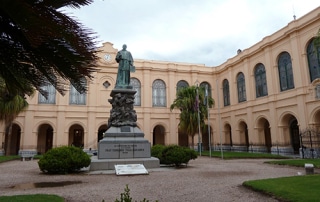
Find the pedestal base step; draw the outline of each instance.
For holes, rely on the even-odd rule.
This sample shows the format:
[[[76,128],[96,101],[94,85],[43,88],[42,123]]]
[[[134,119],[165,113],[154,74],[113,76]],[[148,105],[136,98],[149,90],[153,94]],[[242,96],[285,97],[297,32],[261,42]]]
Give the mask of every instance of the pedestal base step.
[[[90,171],[105,170],[115,170],[115,165],[128,164],[140,164],[144,165],[145,168],[159,168],[160,166],[160,162],[158,158],[151,157],[149,158],[138,158],[118,159],[98,159],[98,157],[96,156],[92,156],[91,158]]]

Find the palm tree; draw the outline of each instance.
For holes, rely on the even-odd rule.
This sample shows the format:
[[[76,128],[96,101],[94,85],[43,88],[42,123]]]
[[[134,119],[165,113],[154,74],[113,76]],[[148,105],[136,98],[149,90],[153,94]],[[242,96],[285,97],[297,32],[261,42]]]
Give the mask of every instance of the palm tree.
[[[59,93],[64,94],[64,85],[66,80],[70,81],[80,93],[86,90],[83,84],[83,77],[93,78],[91,73],[95,71],[97,57],[95,44],[93,41],[92,32],[73,19],[62,13],[61,8],[67,6],[75,8],[90,4],[94,0],[55,0],[51,1],[45,0],[0,0],[0,121],[5,122],[6,154],[10,154],[11,133],[13,120],[17,117],[20,112],[27,108],[28,104],[25,98],[26,95],[32,95],[35,89],[39,91],[42,95],[47,96],[47,93],[41,87],[49,82],[54,86]]]
[[[82,82],[83,77],[93,78],[91,73],[95,71],[97,57],[95,44],[93,34],[89,29],[82,27],[82,25],[62,12],[60,9],[66,6],[76,8],[92,3],[92,0],[2,0],[0,2],[0,75],[3,79],[7,89],[10,94],[18,94],[28,95],[32,94],[33,90],[30,86],[36,89],[46,97],[46,93],[40,88],[48,81],[55,86],[58,92],[64,94],[64,87],[65,80],[71,81],[74,87],[81,93],[86,90]],[[20,81],[24,78],[24,84]]]
[[[199,132],[198,123],[198,108],[200,112],[200,128],[205,128],[205,119],[207,119],[207,106],[204,104],[206,99],[205,95],[205,91],[203,87],[190,86],[192,87],[188,87],[182,88],[177,92],[176,98],[170,108],[171,112],[174,109],[179,109],[181,113],[180,112],[180,117],[179,130],[186,133],[192,137],[192,146],[194,146],[194,138],[195,134]],[[209,107],[213,107],[214,101],[211,97],[208,97],[208,103]]]
[[[4,82],[4,81],[5,80],[0,77],[0,121],[3,121],[5,125],[5,137],[6,141],[5,148],[5,154],[7,155],[11,155],[10,150],[11,141],[12,135],[12,125],[13,121],[18,115],[20,113],[28,107],[28,104],[26,100],[23,95],[17,94],[14,95],[9,93]]]

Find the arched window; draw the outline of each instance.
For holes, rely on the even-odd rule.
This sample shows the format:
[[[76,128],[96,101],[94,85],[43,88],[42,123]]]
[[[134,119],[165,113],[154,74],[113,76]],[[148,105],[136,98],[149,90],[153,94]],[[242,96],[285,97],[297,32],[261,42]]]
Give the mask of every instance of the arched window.
[[[207,82],[202,82],[200,85],[200,87],[203,87],[205,89],[207,85],[208,95],[210,97],[212,97],[212,93],[211,90],[212,92],[211,85]]]
[[[166,107],[166,86],[164,82],[163,81],[158,79],[153,82],[152,89],[152,94],[153,106],[158,107]]]
[[[260,63],[256,65],[255,69],[255,73],[256,91],[256,97],[260,97],[268,95],[267,86],[266,75],[265,68],[263,64]]]
[[[241,71],[237,76],[237,81],[238,97],[238,102],[242,102],[246,101],[246,94],[245,79],[244,75]]]
[[[291,57],[289,53],[287,52],[283,52],[279,55],[278,66],[279,75],[280,85],[280,90],[283,91],[294,88],[294,83],[292,67]]]
[[[308,44],[307,51],[307,55],[308,61],[309,71],[311,82],[317,78],[320,78],[320,46],[315,46],[314,43],[314,39]]]
[[[223,92],[224,106],[229,106],[230,104],[230,96],[229,87],[229,83],[227,79],[224,79],[223,82]]]
[[[212,98],[212,94],[211,90],[212,92],[211,85],[207,82],[202,82],[200,85],[201,88],[206,89],[207,86],[207,96],[210,98]],[[212,106],[211,107],[212,109]]]
[[[177,94],[179,90],[183,88],[189,87],[189,85],[186,81],[182,80],[180,80],[177,84],[176,90],[177,88],[176,92]]]
[[[50,83],[46,84],[48,85],[41,86],[41,89],[47,92],[48,94],[47,93],[47,98],[45,97],[40,93],[38,95],[38,103],[41,104],[55,104],[56,94],[56,90],[54,86]]]
[[[81,92],[81,93],[77,91],[77,90],[71,83],[70,87],[69,102],[69,104],[74,105],[86,105],[86,92]],[[83,84],[86,88],[87,84],[85,78],[83,78],[82,81]]]
[[[141,106],[141,84],[139,80],[135,78],[131,78],[130,80],[130,84],[136,92],[135,96],[134,105],[137,106]]]

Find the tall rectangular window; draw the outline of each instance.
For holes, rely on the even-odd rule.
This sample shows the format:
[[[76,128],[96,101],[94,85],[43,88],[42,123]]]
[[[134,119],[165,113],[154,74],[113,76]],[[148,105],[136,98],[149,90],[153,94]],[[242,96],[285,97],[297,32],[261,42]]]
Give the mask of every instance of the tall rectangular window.
[[[56,95],[56,91],[54,86],[53,85],[49,83],[49,84],[43,86],[40,88],[48,93],[47,96],[47,98],[40,93],[38,95],[38,103],[41,104],[55,104]]]
[[[70,87],[69,102],[70,105],[86,105],[86,92],[78,92],[78,91],[71,83]],[[83,79],[84,81],[84,85],[86,85],[85,79]]]

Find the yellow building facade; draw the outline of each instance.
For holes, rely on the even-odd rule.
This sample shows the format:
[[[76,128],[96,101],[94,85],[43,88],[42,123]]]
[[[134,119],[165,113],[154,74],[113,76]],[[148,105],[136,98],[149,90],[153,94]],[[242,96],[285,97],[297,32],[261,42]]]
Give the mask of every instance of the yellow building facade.
[[[179,110],[170,111],[170,106],[175,98],[177,88],[195,85],[208,85],[209,94],[215,101],[215,106],[209,110],[209,117],[210,132],[205,132],[199,136],[195,136],[194,142],[202,142],[205,150],[211,145],[213,150],[222,147],[226,150],[266,152],[286,154],[298,154],[301,147],[306,146],[298,134],[309,128],[320,128],[320,48],[314,45],[314,39],[320,27],[320,6],[301,18],[291,21],[288,25],[245,50],[238,50],[237,55],[217,67],[210,67],[203,65],[161,61],[135,60],[136,72],[131,73],[131,83],[137,91],[135,99],[135,109],[138,117],[137,124],[151,144],[177,144],[185,146],[191,146],[191,138],[178,131],[179,117]],[[110,114],[111,105],[108,101],[111,91],[115,85],[118,65],[115,60],[115,56],[118,50],[114,48],[112,43],[107,42],[100,47],[98,69],[93,79],[86,82],[88,90],[85,94],[79,94],[69,83],[65,84],[66,95],[62,96],[51,86],[43,86],[49,93],[48,99],[37,93],[32,97],[28,98],[29,107],[16,118],[13,125],[11,137],[5,134],[4,124],[0,125],[0,139],[2,143],[1,154],[17,154],[23,152],[45,153],[50,148],[65,145],[81,146],[86,150],[96,151],[103,132],[107,129],[108,118]]]

